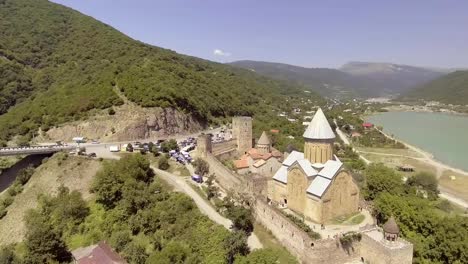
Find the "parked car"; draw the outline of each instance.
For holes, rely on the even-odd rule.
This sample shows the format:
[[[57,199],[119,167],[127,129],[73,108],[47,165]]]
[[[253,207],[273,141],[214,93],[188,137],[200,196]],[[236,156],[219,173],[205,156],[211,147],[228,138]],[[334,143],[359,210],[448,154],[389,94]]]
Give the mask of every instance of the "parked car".
[[[87,154],[88,157],[93,158],[97,157],[96,153],[92,152],[94,153],[91,153]]]
[[[202,176],[195,174],[191,176],[191,179],[196,182],[198,183],[202,183],[203,181],[203,180]]]

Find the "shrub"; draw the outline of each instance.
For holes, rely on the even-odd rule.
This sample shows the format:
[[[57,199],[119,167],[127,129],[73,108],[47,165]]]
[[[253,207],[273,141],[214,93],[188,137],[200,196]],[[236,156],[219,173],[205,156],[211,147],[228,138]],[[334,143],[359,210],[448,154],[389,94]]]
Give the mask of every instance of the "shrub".
[[[109,108],[108,113],[110,115],[115,115],[115,110],[113,108]]]
[[[12,196],[8,195],[6,195],[3,199],[1,203],[5,208],[9,206],[13,203],[14,199]]]
[[[169,164],[167,155],[163,155],[158,161],[158,168],[162,170],[165,170],[169,169],[170,165]]]

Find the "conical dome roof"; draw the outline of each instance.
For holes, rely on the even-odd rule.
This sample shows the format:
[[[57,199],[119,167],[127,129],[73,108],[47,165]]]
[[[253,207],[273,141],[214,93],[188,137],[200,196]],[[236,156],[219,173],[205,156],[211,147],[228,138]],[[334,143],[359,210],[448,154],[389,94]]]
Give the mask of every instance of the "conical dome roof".
[[[304,138],[309,139],[331,139],[335,138],[335,135],[330,126],[327,119],[324,114],[320,107],[315,114],[312,120],[303,135]]]
[[[399,234],[399,228],[393,216],[384,224],[383,229],[385,233],[395,234]]]
[[[262,145],[270,145],[271,143],[269,138],[265,131],[263,131],[261,137],[260,137],[258,142],[257,143],[257,144]]]

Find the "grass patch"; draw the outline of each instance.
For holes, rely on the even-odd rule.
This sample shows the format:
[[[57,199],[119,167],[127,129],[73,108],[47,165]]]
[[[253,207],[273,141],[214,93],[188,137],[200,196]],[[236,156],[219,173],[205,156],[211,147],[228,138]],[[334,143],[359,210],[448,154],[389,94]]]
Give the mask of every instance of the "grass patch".
[[[254,224],[254,232],[260,241],[264,246],[265,248],[269,248],[272,249],[278,253],[279,257],[279,260],[278,258],[279,263],[283,263],[287,264],[298,263],[297,259],[286,250],[273,235],[273,234],[262,225],[256,222]]]
[[[361,223],[364,221],[365,217],[363,214],[357,212],[350,215],[346,215],[338,217],[332,220],[331,221],[332,224],[339,225],[356,225]]]

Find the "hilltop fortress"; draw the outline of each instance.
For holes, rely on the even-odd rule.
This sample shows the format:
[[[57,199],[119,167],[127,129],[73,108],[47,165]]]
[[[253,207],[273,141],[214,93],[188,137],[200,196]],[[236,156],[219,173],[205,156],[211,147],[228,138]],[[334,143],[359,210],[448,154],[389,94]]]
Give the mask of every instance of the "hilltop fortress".
[[[216,180],[223,189],[233,191],[249,199],[256,220],[269,230],[285,248],[298,258],[301,263],[347,263],[408,264],[412,263],[413,245],[399,236],[399,229],[393,217],[381,228],[374,225],[365,226],[359,229],[357,238],[345,243],[343,236],[325,237],[315,240],[284,215],[279,207],[287,207],[293,211],[317,223],[322,223],[336,216],[358,211],[359,189],[341,162],[333,153],[334,134],[321,110],[319,110],[304,134],[305,140],[304,153],[293,152],[287,156],[273,176],[254,174],[240,175],[224,166],[218,157],[228,154],[231,158],[234,154],[245,155],[253,146],[251,117],[238,117],[233,119],[233,139],[220,143],[212,144],[210,136],[202,134],[198,139],[197,154],[210,164],[210,172],[216,174]],[[263,154],[268,150],[267,141],[264,137],[257,144]]]

